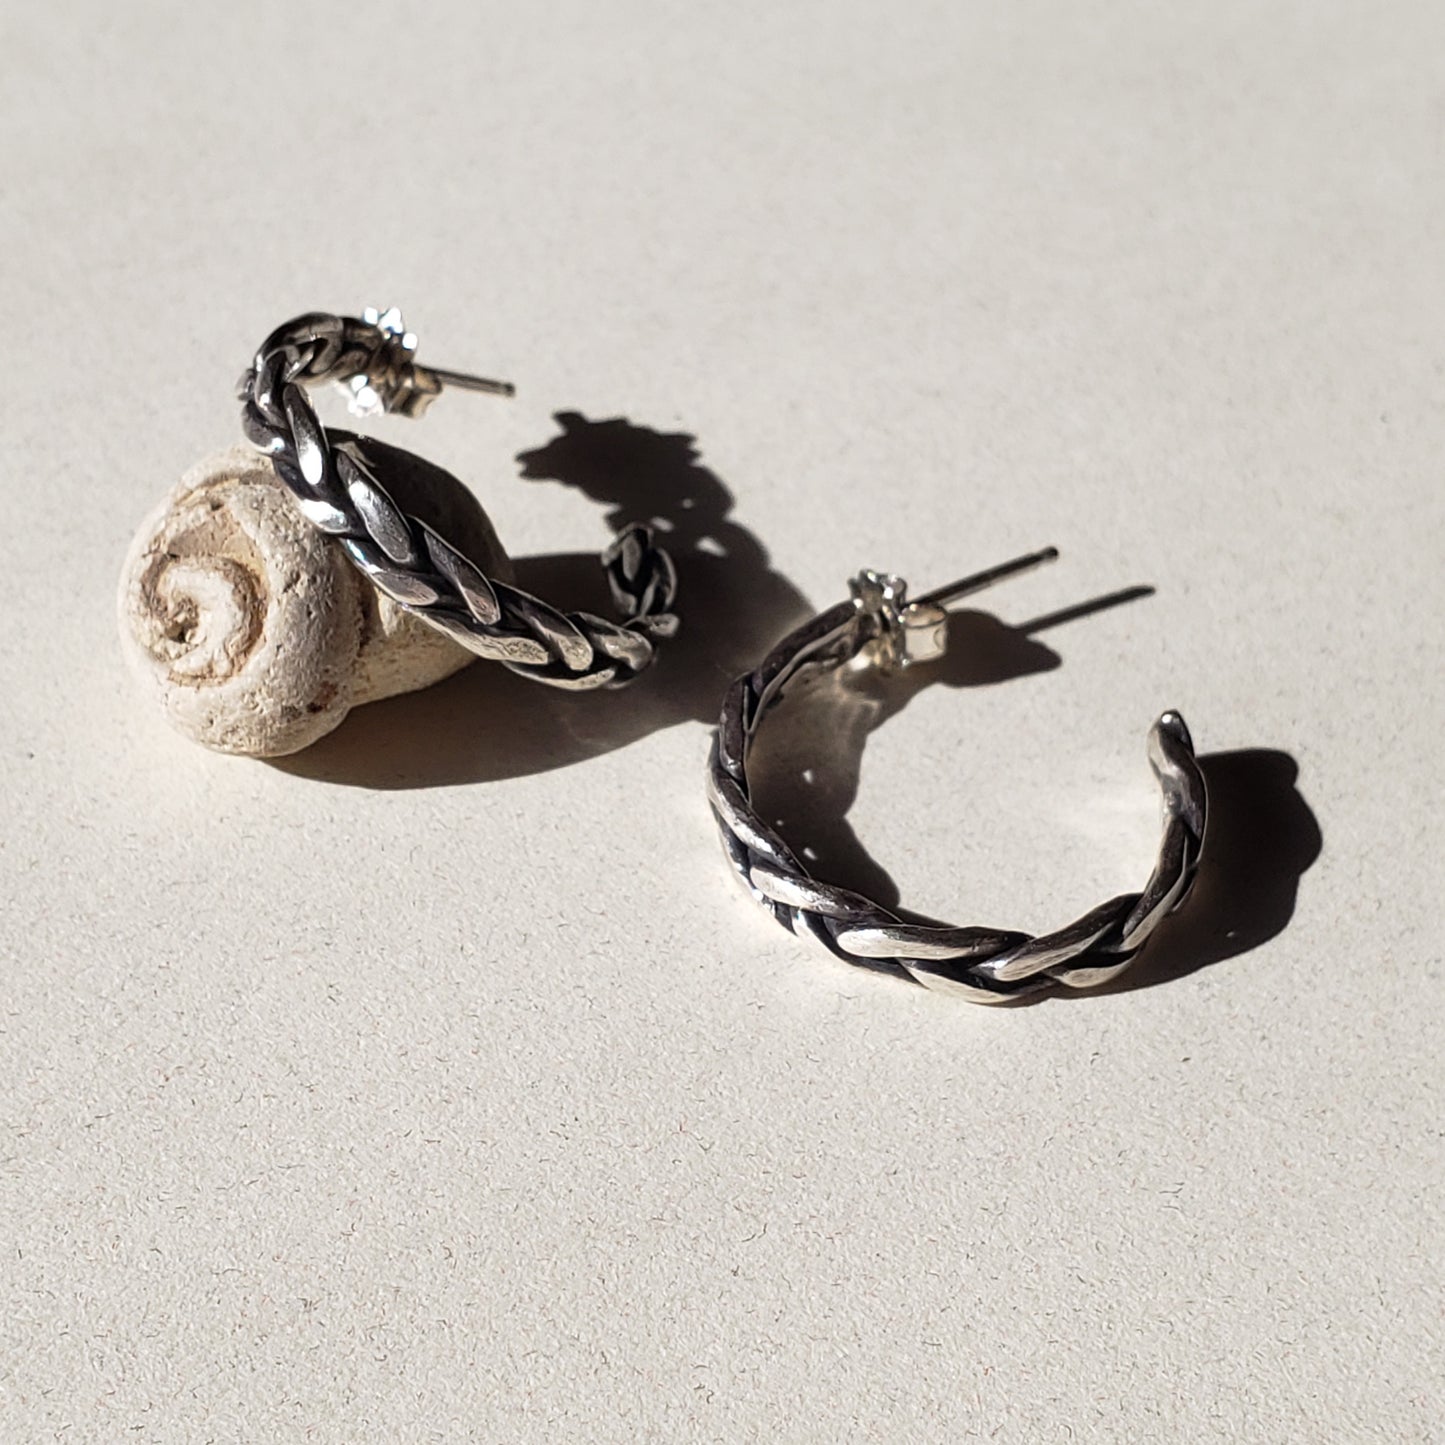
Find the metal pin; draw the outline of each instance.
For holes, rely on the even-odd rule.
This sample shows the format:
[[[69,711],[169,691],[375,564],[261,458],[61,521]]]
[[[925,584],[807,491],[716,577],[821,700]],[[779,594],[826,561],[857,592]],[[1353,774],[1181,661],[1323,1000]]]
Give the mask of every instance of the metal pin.
[[[483,378],[460,372],[428,366],[418,366],[418,371],[425,371],[442,386],[507,397],[516,395],[513,383]]]
[[[944,606],[974,592],[985,589],[1006,578],[1031,570],[1057,558],[1060,554],[1056,547],[1050,546],[941,587],[914,600],[911,605],[919,608]]]

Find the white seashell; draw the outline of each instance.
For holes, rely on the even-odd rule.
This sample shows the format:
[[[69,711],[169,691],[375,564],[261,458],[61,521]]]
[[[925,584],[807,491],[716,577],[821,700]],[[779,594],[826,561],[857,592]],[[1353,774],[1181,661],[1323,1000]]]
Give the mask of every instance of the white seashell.
[[[336,728],[353,706],[429,686],[473,661],[473,654],[384,596],[354,568],[340,547],[309,525],[262,455],[242,446],[194,466],[138,531],[125,559],[119,594],[120,633],[128,662],[174,726],[190,738],[218,751],[271,758],[298,751]],[[511,581],[511,565],[479,503],[453,477],[407,454],[368,441],[368,452],[388,455],[387,485],[398,505],[441,529],[490,577]]]

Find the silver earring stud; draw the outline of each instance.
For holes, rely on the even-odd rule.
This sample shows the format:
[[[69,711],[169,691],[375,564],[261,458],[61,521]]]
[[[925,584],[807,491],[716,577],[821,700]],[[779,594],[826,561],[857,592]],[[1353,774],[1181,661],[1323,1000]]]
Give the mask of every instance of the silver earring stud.
[[[614,601],[625,618],[619,624],[585,612],[567,613],[484,573],[428,525],[398,508],[361,442],[335,441],[321,424],[305,390],[318,383],[338,382],[348,394],[354,415],[386,411],[416,418],[445,387],[512,396],[512,385],[418,364],[414,356],[416,341],[394,308],[384,312],[367,309],[359,319],[312,312],[284,324],[266,339],[240,383],[243,426],[248,439],[271,458],[276,473],[311,524],[334,539],[379,590],[473,652],[534,680],[570,690],[625,686],[651,664],[657,642],[676,633],[674,564],[645,525],[627,527],[602,557]]]
[[[751,802],[748,756],[764,717],[793,685],[861,658],[865,665],[898,669],[942,655],[949,603],[1058,556],[1052,547],[976,575],[911,602],[902,579],[865,570],[852,582],[852,598],[829,609],[785,638],[755,671],[735,680],[725,697],[709,760],[707,789],[726,853],[752,896],[791,932],[816,940],[848,963],[905,974],[923,985],[980,1002],[1005,1002],[1060,984],[1081,990],[1106,983],[1127,968],[1162,919],[1183,901],[1196,872],[1206,832],[1206,791],[1187,726],[1176,712],[1166,712],[1152,725],[1148,741],[1149,759],[1163,794],[1164,828],[1157,866],[1143,890],[1113,898],[1068,927],[1038,938],[1016,931],[907,922],[863,895],[816,878]]]

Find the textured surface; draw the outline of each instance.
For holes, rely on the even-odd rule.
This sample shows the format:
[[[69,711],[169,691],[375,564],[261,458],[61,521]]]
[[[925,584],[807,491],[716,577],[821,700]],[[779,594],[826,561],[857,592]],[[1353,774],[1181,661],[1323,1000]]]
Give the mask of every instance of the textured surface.
[[[895,974],[932,989],[986,1004],[1016,1001],[1055,987],[1092,988],[1114,980],[1128,967],[1162,921],[1186,900],[1206,838],[1207,793],[1187,724],[1175,713],[1164,713],[1149,731],[1149,758],[1161,791],[1164,825],[1158,860],[1145,888],[1097,903],[1082,919],[1042,936],[972,924],[947,924],[898,912],[815,871],[781,835],[753,799],[748,766],[765,719],[799,690],[870,668],[898,671],[909,664],[903,579],[890,576],[887,600],[871,573],[854,581],[850,600],[826,610],[788,635],[754,670],[735,679],[725,694],[707,765],[707,792],[725,854],[754,900],[795,936],[814,941],[845,962]],[[935,607],[925,609],[918,625],[939,637],[946,655],[947,615]],[[825,754],[825,732],[813,744]]]
[[[0,266],[12,346],[5,405],[6,626],[0,640],[0,1101],[0,1437],[8,1441],[561,1440],[1421,1441],[1441,1438],[1441,458],[1445,458],[1441,14],[1438,5],[1024,4],[638,6],[5,6]],[[115,641],[112,592],[126,542],[164,480],[236,437],[236,369],[277,318],[376,299],[400,301],[426,355],[517,381],[515,404],[459,397],[374,430],[474,483],[530,591],[585,607],[614,513],[669,520],[685,627],[646,678],[619,695],[562,695],[480,664],[418,695],[366,707],[283,769],[204,754],[138,702]],[[928,911],[1038,930],[1139,883],[1158,839],[1140,727],[1174,705],[1198,738],[1218,853],[1175,920],[1176,978],[1131,971],[1108,990],[1004,1011],[967,1008],[803,951],[730,882],[698,779],[724,686],[867,564],[926,586],[1050,542],[1064,558],[963,612],[927,684],[780,709],[756,783],[841,881]],[[1063,624],[1056,613],[1149,583],[1158,591]]]
[[[121,568],[117,613],[121,646],[144,692],[183,735],[221,752],[273,758],[295,752],[334,730],[355,706],[432,685],[473,661],[473,654],[404,609],[357,574],[342,551],[306,522],[264,458],[244,443],[195,463],[140,525]],[[495,575],[511,576],[510,563],[475,498],[445,473],[421,466],[406,481],[423,485],[431,515],[448,515],[451,533]]]
[[[469,557],[433,527],[398,505],[364,441],[337,440],[319,419],[307,390],[333,381],[370,398],[366,410],[416,417],[441,386],[414,360],[415,335],[404,331],[398,311],[379,314],[372,308],[359,318],[312,312],[285,322],[264,341],[240,385],[243,425],[249,440],[266,454],[305,518],[337,543],[380,592],[462,645],[531,679],[574,690],[624,686],[652,665],[655,640],[676,634],[675,569],[667,552],[655,546],[651,527],[633,522],[604,551],[602,562],[624,622],[615,623],[588,613],[567,614],[485,572],[485,559]]]

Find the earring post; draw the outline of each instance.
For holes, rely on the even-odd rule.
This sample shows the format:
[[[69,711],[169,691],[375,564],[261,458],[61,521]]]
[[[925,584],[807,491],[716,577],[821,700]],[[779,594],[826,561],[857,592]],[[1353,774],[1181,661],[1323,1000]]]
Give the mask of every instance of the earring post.
[[[482,376],[473,376],[465,371],[450,371],[438,366],[424,367],[444,386],[454,386],[462,392],[485,392],[490,396],[516,396],[517,390],[510,381],[494,381]]]
[[[427,372],[442,386],[506,397],[515,396],[515,387],[512,383],[484,378],[461,372],[426,365],[423,369]]]
[[[1005,579],[1034,569],[1058,558],[1059,552],[1056,547],[1051,546],[1020,557],[939,588],[913,600],[911,605],[918,607],[943,607],[970,594],[987,588]]]

